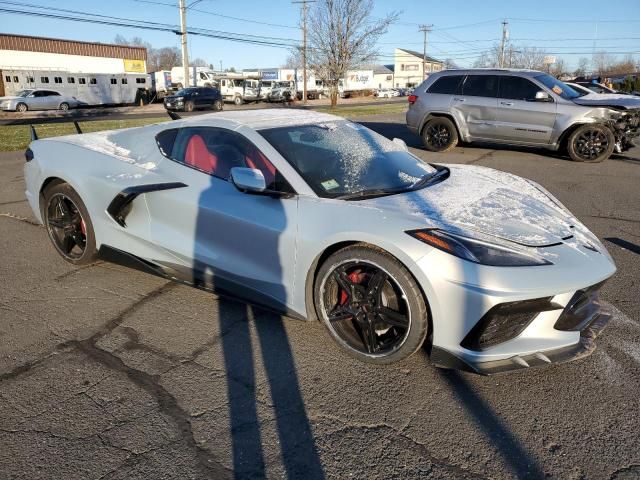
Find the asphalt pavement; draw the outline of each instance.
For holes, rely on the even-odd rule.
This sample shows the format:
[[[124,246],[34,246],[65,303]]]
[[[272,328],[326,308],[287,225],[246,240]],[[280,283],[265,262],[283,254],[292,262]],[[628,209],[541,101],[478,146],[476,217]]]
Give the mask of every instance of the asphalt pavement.
[[[36,225],[24,199],[21,152],[0,154],[0,441],[0,479],[134,479],[321,478],[349,479],[477,478],[640,479],[640,153],[638,149],[597,164],[580,164],[539,150],[465,145],[445,154],[430,154],[419,148],[419,140],[406,131],[400,114],[358,119],[386,136],[403,138],[419,156],[433,162],[481,165],[515,173],[539,182],[571,209],[606,245],[618,266],[618,272],[603,288],[602,297],[615,313],[609,326],[598,339],[595,354],[575,362],[488,377],[435,369],[423,351],[401,363],[383,368],[357,362],[338,349],[320,324],[293,320],[106,262],[78,269],[66,263],[54,252],[43,227]]]

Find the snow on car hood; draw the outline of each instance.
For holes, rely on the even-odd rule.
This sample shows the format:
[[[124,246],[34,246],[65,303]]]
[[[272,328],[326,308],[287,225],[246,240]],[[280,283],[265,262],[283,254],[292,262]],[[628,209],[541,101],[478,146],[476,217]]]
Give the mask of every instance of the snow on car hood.
[[[409,215],[413,220],[416,216],[425,221],[425,227],[441,228],[454,233],[472,235],[475,231],[527,246],[540,247],[558,243],[564,238],[582,233],[592,236],[570,213],[555,203],[533,183],[517,176],[484,167],[459,165],[448,165],[450,176],[442,182],[420,190],[362,201],[372,206],[399,214]]]
[[[640,98],[631,95],[615,94],[600,94],[594,93],[573,99],[573,102],[580,105],[589,106],[601,106],[624,107],[630,109],[640,109]]]

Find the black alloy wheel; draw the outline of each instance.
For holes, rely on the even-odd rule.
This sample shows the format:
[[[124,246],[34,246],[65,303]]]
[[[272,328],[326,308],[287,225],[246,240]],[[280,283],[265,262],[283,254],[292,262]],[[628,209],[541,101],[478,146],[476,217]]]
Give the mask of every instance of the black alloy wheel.
[[[610,156],[615,147],[615,138],[612,131],[605,126],[599,125],[583,125],[575,130],[569,137],[567,148],[569,154],[572,160],[582,162],[588,162],[592,163],[601,162]]]
[[[57,183],[44,190],[43,220],[50,238],[56,250],[68,262],[77,265],[83,265],[91,263],[97,259],[97,252],[92,222],[82,201],[76,192],[67,183]]]
[[[316,278],[315,295],[316,311],[336,342],[351,355],[361,360],[373,363],[388,364],[404,359],[414,353],[423,343],[427,333],[427,310],[421,291],[412,276],[395,258],[376,248],[364,245],[353,245],[332,255],[321,267]]]
[[[63,256],[73,260],[76,260],[82,257],[86,248],[86,224],[78,208],[71,199],[61,193],[56,193],[50,198],[47,210],[47,226],[54,245]]]
[[[422,137],[423,143],[426,149],[435,152],[445,152],[455,147],[458,141],[457,131],[452,121],[445,117],[435,117],[426,122],[422,132]]]

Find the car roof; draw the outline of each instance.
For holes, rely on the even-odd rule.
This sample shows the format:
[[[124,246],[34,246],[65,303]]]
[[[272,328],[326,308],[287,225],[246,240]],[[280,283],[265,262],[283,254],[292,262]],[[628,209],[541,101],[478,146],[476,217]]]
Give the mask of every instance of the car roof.
[[[496,68],[470,68],[466,69],[448,69],[430,75],[436,75],[455,74],[459,75],[470,74],[516,74],[527,77],[532,77],[546,73],[538,70],[524,69]]]
[[[269,109],[225,111],[210,114],[191,117],[184,120],[185,126],[192,123],[204,126],[211,121],[212,124],[224,119],[237,125],[244,125],[256,130],[289,126],[321,123],[326,122],[331,122],[345,119],[334,115],[300,109],[282,108],[273,108]]]

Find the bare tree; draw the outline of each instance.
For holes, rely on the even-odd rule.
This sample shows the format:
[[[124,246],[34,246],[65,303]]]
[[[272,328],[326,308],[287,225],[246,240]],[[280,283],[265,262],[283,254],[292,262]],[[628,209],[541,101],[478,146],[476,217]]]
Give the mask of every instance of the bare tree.
[[[291,69],[300,68],[302,65],[302,49],[298,47],[294,47],[290,52],[282,66],[283,68],[287,68]]]
[[[550,67],[550,74],[557,78],[559,78],[562,76],[567,74],[567,71],[566,64],[563,58],[558,58],[554,64]]]
[[[189,62],[191,67],[209,67],[209,63],[203,59],[199,57],[195,58]]]
[[[581,57],[578,62],[578,66],[577,69],[573,72],[574,76],[579,77],[585,77],[589,69],[589,59],[585,57]]]
[[[615,58],[607,52],[602,51],[594,54],[592,58],[592,63],[594,72],[601,76],[607,73],[615,62]]]
[[[454,69],[458,68],[458,66],[456,62],[452,59],[451,58],[447,58],[446,60],[445,58],[444,65],[445,69]]]
[[[339,80],[345,76],[349,68],[373,61],[377,54],[376,41],[398,17],[398,13],[391,13],[379,20],[374,20],[371,15],[374,7],[373,0],[317,0],[310,12],[308,34],[308,47],[307,56],[309,64],[319,78],[326,82],[329,88],[332,108],[337,104]]]
[[[538,70],[544,69],[544,63],[545,51],[536,47],[521,47],[514,53],[513,68],[522,68]]]

